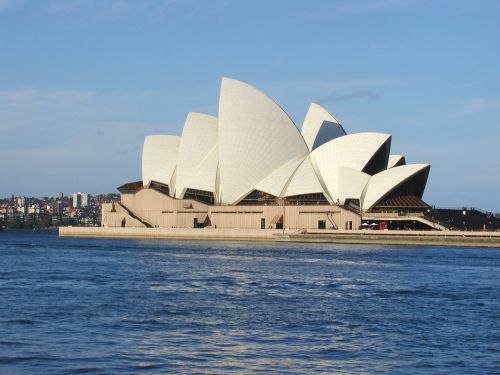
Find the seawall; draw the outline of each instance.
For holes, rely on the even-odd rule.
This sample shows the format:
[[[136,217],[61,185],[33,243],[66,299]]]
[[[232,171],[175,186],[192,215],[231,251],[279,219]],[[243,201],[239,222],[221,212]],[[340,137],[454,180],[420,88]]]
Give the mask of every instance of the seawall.
[[[328,230],[309,231],[291,230],[286,230],[264,229],[213,229],[169,228],[91,227],[59,227],[59,237],[112,238],[137,239],[165,239],[188,240],[218,240],[263,241],[314,243],[372,244],[381,245],[445,246],[460,246],[477,247],[500,248],[500,232],[419,231],[366,231],[354,230],[350,231]]]
[[[59,227],[59,237],[115,238],[136,239],[172,239],[195,240],[231,240],[254,241],[274,241],[277,234],[282,234],[282,230],[264,229],[265,230],[251,229],[203,229],[181,228],[159,228],[107,227]]]
[[[276,241],[291,242],[341,243],[346,244],[366,244],[389,245],[433,246],[451,246],[474,247],[500,248],[500,232],[471,232],[449,231],[382,231],[374,230],[372,231],[342,231],[306,232],[308,233],[282,235],[276,237]]]

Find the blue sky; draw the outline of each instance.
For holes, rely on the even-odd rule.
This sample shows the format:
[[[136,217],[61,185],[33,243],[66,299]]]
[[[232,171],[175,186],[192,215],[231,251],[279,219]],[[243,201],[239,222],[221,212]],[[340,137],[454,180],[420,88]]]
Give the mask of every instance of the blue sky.
[[[122,183],[140,179],[140,157],[143,137],[148,134],[179,134],[188,110],[216,114],[220,79],[225,75],[251,83],[273,97],[291,116],[300,129],[309,102],[319,102],[341,121],[348,132],[378,131],[392,134],[392,152],[405,154],[408,162],[426,162],[432,165],[424,200],[438,206],[475,206],[500,212],[500,2],[496,1],[222,1],[26,0],[0,0],[0,196],[20,195],[38,196],[85,191],[92,193],[111,192]]]

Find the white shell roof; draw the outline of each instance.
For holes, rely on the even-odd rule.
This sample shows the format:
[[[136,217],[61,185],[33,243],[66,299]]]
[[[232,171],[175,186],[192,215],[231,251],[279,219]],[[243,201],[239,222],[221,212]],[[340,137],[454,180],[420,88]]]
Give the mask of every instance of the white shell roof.
[[[210,191],[214,192],[217,159],[218,121],[217,117],[211,116],[206,114],[190,112],[187,116],[180,141],[176,173],[175,196],[182,199],[186,188],[190,188],[202,190],[200,186],[211,187]],[[202,163],[203,164],[202,171],[199,170]],[[207,158],[211,152],[213,156]]]
[[[177,163],[177,157],[180,140],[180,136],[162,135],[153,135],[145,137],[142,155],[142,174],[143,184],[145,187],[149,185],[151,181],[156,181],[165,184],[169,186],[171,195],[173,194],[173,190],[171,186],[171,182]]]
[[[202,190],[212,192],[215,194],[216,190],[216,175],[218,160],[218,149],[215,145],[212,150],[206,155],[204,159],[200,161],[196,168],[193,171],[190,179],[187,185],[187,188]]]
[[[290,179],[288,184],[285,189],[283,196],[289,197],[290,196],[317,193],[323,193],[326,198],[330,200],[328,196],[325,192],[317,176],[312,164],[309,156],[304,159],[293,175]]]
[[[398,166],[383,171],[371,177],[365,189],[362,206],[363,211],[369,210],[381,200],[385,196],[410,178],[423,171],[430,168],[430,164],[410,164],[408,165]]]
[[[296,158],[289,161],[262,180],[256,185],[255,189],[268,193],[275,196],[281,196],[285,186],[294,172],[305,158],[301,157],[300,158]]]
[[[403,165],[407,164],[406,163],[405,157],[402,155],[389,155],[387,169],[392,168],[396,166]]]
[[[312,103],[309,108],[303,124],[301,133],[308,147],[311,151],[325,143],[340,136],[346,135],[346,132],[336,119],[327,111],[321,106],[315,103]]]
[[[356,199],[361,200],[362,195],[365,187],[369,180],[371,176],[365,173],[351,168],[343,167],[338,167],[338,198],[340,204],[344,204],[347,199]]]
[[[142,160],[143,185],[147,187],[153,180],[170,186],[170,195],[182,198],[187,188],[214,192],[217,204],[235,204],[253,190],[260,190],[275,196],[291,196],[318,193],[323,193],[330,203],[344,204],[347,199],[359,199],[363,211],[369,210],[394,189],[430,166],[426,164],[404,165],[406,159],[401,155],[391,155],[387,158],[391,136],[383,133],[360,133],[347,135],[337,120],[322,107],[313,103],[308,110],[301,133],[286,113],[271,98],[252,86],[230,78],[222,78],[218,117],[197,113],[188,113],[182,136],[158,135],[145,137]],[[370,177],[363,169],[373,174],[385,167],[389,168]]]
[[[308,148],[297,128],[287,114],[269,97],[254,87],[234,79],[222,78],[219,106],[219,157],[220,179],[220,203],[230,204],[236,202],[255,188],[265,178],[291,160],[304,159],[308,154]]]
[[[312,163],[321,182],[334,202],[340,201],[339,171],[339,167],[347,167],[362,172],[374,154],[390,139],[390,135],[381,133],[356,133],[337,138],[328,142],[314,150],[311,154]]]

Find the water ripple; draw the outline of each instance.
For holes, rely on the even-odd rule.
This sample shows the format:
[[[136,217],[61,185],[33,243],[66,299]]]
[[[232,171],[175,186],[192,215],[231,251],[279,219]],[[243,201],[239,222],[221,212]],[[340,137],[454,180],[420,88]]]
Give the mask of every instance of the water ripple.
[[[500,249],[472,249],[429,247],[384,247],[361,245],[319,245],[225,242],[138,241],[58,238],[54,232],[22,232],[0,232],[0,373],[100,374],[105,373],[278,373],[498,373],[500,359]]]

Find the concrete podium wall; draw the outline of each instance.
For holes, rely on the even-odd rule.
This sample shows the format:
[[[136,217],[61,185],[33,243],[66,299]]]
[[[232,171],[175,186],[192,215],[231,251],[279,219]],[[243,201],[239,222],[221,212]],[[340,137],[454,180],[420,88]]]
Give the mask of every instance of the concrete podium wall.
[[[261,219],[265,220],[265,229],[276,229],[276,224],[272,221],[277,217],[284,216],[284,227],[291,229],[318,229],[318,221],[325,221],[326,228],[330,228],[333,224],[342,229],[346,229],[346,222],[351,222],[352,228],[357,230],[361,223],[361,216],[355,213],[337,206],[323,205],[301,205],[269,206],[260,205],[242,206],[216,206],[208,205],[189,199],[183,200],[172,198],[153,189],[145,188],[135,193],[126,193],[121,195],[121,201],[124,207],[131,211],[138,217],[154,227],[167,228],[191,228],[196,217],[199,221],[208,215],[207,225],[215,228],[261,229]],[[126,227],[140,227],[145,225],[130,217],[125,210],[119,208],[119,205],[115,205],[115,212],[108,212],[102,216],[107,220],[102,224],[106,227],[119,227],[124,217],[126,219]]]

